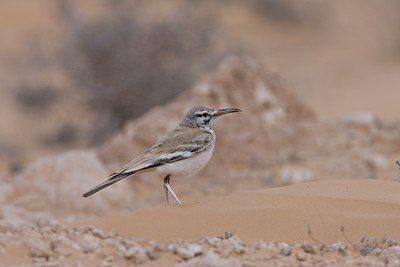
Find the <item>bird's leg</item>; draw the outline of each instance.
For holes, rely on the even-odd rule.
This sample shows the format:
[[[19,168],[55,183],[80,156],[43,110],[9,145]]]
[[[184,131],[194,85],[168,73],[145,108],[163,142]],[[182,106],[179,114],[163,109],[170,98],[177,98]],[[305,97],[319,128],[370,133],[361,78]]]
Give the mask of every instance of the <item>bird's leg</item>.
[[[166,184],[166,186],[169,191],[174,197],[179,204],[183,204],[181,202],[172,189],[172,187],[168,184]]]
[[[167,203],[169,204],[168,193],[168,191],[172,194],[176,201],[180,204],[182,204],[178,197],[177,197],[169,183],[170,175],[167,175],[164,179],[164,186],[166,190],[167,199]]]
[[[167,175],[164,179],[164,186],[166,197],[167,203],[169,206],[169,195],[167,185],[168,183],[169,185],[170,175]]]

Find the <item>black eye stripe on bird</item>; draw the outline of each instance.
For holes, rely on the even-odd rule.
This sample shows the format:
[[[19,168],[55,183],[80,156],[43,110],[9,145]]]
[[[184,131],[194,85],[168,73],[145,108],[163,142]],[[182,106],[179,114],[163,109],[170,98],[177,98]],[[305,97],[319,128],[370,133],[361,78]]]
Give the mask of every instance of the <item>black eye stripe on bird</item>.
[[[178,176],[190,176],[195,174],[206,166],[212,155],[215,143],[215,134],[212,128],[213,119],[219,116],[241,111],[239,109],[231,108],[216,110],[206,107],[193,107],[186,115],[177,128],[172,131],[145,152],[134,159],[119,171],[110,175],[109,179],[98,185],[82,196],[87,197],[129,176],[133,174],[155,169],[165,175],[164,182],[164,187],[168,205],[169,203],[169,192],[180,205],[181,202],[172,189],[169,183],[171,177]],[[210,117],[206,119],[195,119],[198,117]]]

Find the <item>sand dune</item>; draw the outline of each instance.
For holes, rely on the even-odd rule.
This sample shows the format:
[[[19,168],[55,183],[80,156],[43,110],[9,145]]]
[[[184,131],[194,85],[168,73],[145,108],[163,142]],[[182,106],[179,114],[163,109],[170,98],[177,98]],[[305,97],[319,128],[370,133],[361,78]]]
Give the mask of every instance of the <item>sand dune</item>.
[[[311,182],[276,188],[239,193],[225,197],[211,198],[199,203],[187,203],[181,206],[175,205],[150,208],[127,214],[114,214],[81,223],[81,225],[90,224],[108,230],[114,230],[120,233],[136,238],[154,239],[163,241],[175,239],[197,239],[209,236],[221,235],[225,232],[232,232],[241,237],[244,241],[263,240],[272,240],[289,242],[316,241],[329,243],[339,240],[357,242],[364,236],[380,238],[384,236],[400,240],[400,183],[380,180],[336,180]],[[308,232],[308,227],[311,231],[312,238]],[[340,229],[344,227],[344,234]]]

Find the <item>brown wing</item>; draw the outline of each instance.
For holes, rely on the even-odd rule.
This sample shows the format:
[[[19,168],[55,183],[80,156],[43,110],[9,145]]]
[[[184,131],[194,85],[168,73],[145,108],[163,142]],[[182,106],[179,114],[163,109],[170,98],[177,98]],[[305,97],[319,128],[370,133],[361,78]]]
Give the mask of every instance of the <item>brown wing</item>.
[[[161,139],[143,154],[138,156],[129,163],[119,172],[127,173],[160,166],[164,164],[173,162],[192,157],[209,148],[213,141],[213,136],[210,132],[197,128],[193,128],[182,126],[180,126]]]
[[[87,197],[121,180],[135,173],[140,172],[166,164],[195,156],[208,148],[212,145],[213,139],[212,133],[196,128],[191,128],[183,126],[180,126],[160,140],[143,154],[138,156],[129,163],[123,168],[121,170],[110,175],[109,179],[96,186],[82,196]]]

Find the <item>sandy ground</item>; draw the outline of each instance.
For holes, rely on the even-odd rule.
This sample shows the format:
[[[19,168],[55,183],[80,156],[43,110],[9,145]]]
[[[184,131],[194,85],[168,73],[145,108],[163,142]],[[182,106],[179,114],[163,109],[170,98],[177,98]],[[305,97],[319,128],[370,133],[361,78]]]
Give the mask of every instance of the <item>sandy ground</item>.
[[[238,193],[226,197],[210,198],[198,203],[186,203],[182,206],[177,205],[163,206],[139,210],[133,213],[123,214],[111,214],[101,218],[83,223],[82,225],[92,225],[111,231],[115,231],[131,237],[164,241],[177,239],[196,240],[206,236],[216,236],[227,231],[239,236],[243,240],[247,242],[259,240],[272,240],[289,243],[306,241],[311,242],[333,243],[339,240],[357,242],[364,236],[380,238],[385,236],[396,239],[400,239],[400,190],[400,184],[396,182],[369,180],[341,180],[339,181],[324,181],[304,183],[283,187]],[[348,240],[344,240],[342,229],[345,235]]]

